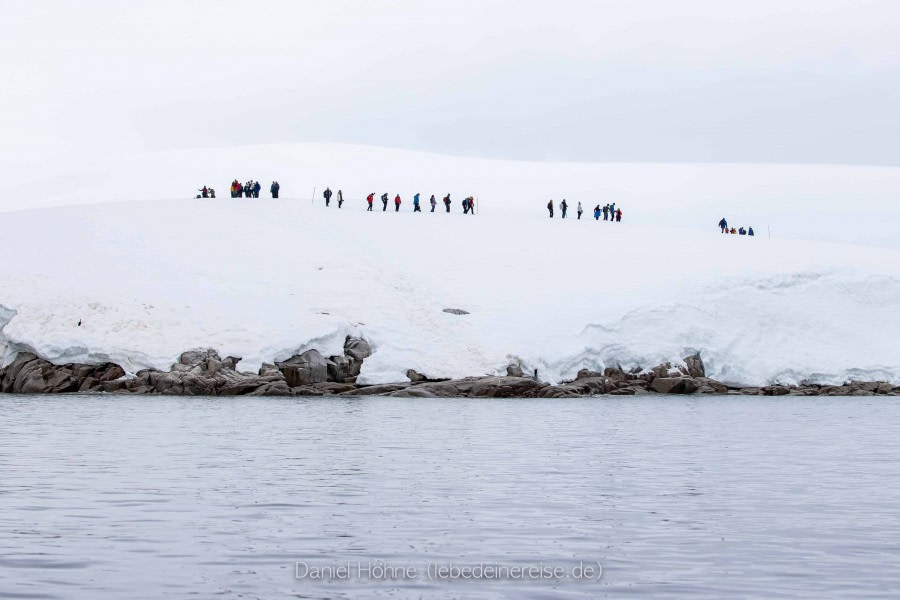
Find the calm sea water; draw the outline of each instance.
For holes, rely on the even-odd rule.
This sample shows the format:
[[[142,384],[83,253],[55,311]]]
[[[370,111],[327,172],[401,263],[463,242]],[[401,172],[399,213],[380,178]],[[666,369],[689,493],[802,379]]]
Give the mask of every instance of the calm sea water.
[[[566,400],[137,398],[0,396],[0,598],[116,598],[553,598],[896,597],[900,592],[900,398],[613,398]]]

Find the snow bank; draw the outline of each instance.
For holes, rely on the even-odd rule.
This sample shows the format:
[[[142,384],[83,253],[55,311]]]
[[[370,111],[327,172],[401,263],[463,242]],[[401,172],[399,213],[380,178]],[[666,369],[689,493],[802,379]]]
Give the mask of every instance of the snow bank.
[[[320,145],[195,151],[121,159],[59,177],[74,187],[3,199],[0,298],[4,355],[28,348],[55,362],[116,362],[132,372],[145,367],[168,368],[183,350],[208,347],[243,358],[240,368],[250,370],[309,348],[339,355],[345,335],[363,335],[376,350],[363,367],[361,382],[401,381],[409,367],[436,377],[497,373],[514,359],[551,381],[569,377],[583,366],[650,366],[700,350],[712,376],[736,383],[839,382],[849,378],[900,380],[900,318],[900,250],[766,237],[766,219],[799,236],[893,243],[843,215],[847,196],[879,219],[897,219],[900,170],[840,167],[527,164],[446,157],[381,149]],[[232,178],[281,181],[284,199],[153,200],[210,183],[224,196]],[[453,193],[453,214],[411,213],[411,194]],[[364,195],[372,191],[403,195],[402,213],[365,212]],[[348,200],[341,210],[310,199],[313,183],[343,189]],[[564,190],[571,206],[570,219],[547,219],[544,207],[551,190]],[[594,204],[617,200],[626,215],[620,225],[587,218]],[[735,225],[755,225],[758,237],[724,236],[713,229],[723,214]],[[458,202],[469,193],[479,197],[479,215],[463,216]],[[813,230],[791,224],[807,212],[821,225]],[[573,219],[578,199],[585,205],[585,219]],[[448,315],[443,308],[463,308],[470,315]]]

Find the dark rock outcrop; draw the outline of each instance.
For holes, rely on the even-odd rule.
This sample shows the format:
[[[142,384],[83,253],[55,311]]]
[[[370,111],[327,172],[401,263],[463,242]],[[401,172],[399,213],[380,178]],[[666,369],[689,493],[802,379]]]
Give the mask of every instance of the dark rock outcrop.
[[[800,385],[773,384],[761,387],[733,387],[707,377],[700,355],[685,357],[683,367],[665,363],[648,370],[608,367],[602,373],[582,368],[574,381],[552,386],[525,376],[519,364],[509,364],[506,375],[437,380],[411,369],[406,373],[411,381],[376,385],[355,385],[364,360],[372,354],[371,346],[364,340],[347,337],[343,355],[324,357],[319,351],[312,349],[275,364],[264,363],[256,374],[236,371],[240,357],[222,358],[212,349],[184,351],[169,371],[143,370],[128,379],[120,366],[110,363],[97,365],[77,364],[56,365],[29,352],[19,353],[8,367],[0,368],[0,392],[34,394],[77,392],[203,396],[251,395],[256,396],[289,396],[374,395],[413,398],[457,397],[510,398],[563,398],[601,395],[682,394],[707,394],[837,396],[898,395],[900,389],[887,382],[850,381],[838,386],[818,385],[806,382]]]
[[[120,366],[110,363],[92,365],[73,363],[61,365],[56,365],[29,352],[23,352],[18,354],[11,364],[0,370],[0,391],[7,393],[38,394],[102,390],[102,386],[125,376],[124,370]]]

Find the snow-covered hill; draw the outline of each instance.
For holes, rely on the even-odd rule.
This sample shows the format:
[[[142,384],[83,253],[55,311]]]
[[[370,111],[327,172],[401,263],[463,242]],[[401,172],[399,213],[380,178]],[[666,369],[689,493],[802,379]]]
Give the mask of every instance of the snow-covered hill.
[[[0,198],[4,261],[0,265],[0,315],[7,355],[26,347],[56,362],[113,360],[131,371],[147,366],[167,369],[181,351],[205,346],[242,358],[245,371],[309,348],[339,354],[345,334],[364,335],[376,349],[363,367],[362,382],[400,381],[409,367],[436,377],[500,372],[514,359],[550,380],[564,378],[583,366],[650,366],[700,350],[712,377],[740,383],[858,378],[900,380],[900,251],[891,225],[900,221],[900,169],[820,166],[514,163],[340,145],[298,145],[204,150],[17,167],[26,192]],[[283,199],[228,199],[227,184],[233,179],[280,180]],[[412,213],[411,195],[453,194],[453,213]],[[402,213],[365,212],[364,196],[371,192],[403,195]],[[622,224],[595,222],[588,214],[595,204],[616,201],[625,213]],[[714,225],[724,215],[735,225],[754,225],[756,238],[720,235]],[[345,190],[345,208],[324,207],[319,193],[327,185]],[[571,203],[569,219],[547,219],[545,206],[550,197]],[[480,199],[478,216],[462,216],[459,201],[469,193]],[[205,183],[217,188],[219,199],[192,200],[192,191]],[[587,212],[580,223],[573,215],[579,199]],[[448,315],[443,308],[462,308],[470,315]]]

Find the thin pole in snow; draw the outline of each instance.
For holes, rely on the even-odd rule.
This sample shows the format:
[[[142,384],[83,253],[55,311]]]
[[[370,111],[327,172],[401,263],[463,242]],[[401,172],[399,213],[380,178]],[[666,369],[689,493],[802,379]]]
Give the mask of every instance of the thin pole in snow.
[[[771,230],[770,226],[767,225],[768,233],[768,237],[771,238]]]
[[[315,196],[317,187],[314,187],[314,190],[312,194],[311,201],[311,205],[314,204]]]

